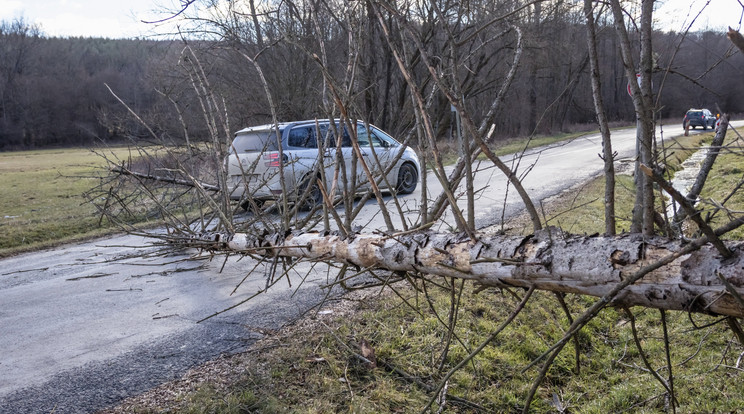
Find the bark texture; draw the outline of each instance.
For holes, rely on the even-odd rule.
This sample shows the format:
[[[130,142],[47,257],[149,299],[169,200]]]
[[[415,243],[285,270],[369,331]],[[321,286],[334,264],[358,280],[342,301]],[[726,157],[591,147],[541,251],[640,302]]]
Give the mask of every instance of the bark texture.
[[[345,238],[337,234],[312,232],[262,235],[214,233],[192,241],[188,245],[215,251],[228,251],[346,263],[364,269],[375,269],[468,279],[485,286],[502,287],[520,287],[604,297],[619,283],[647,266],[681,251],[686,245],[657,238],[645,238],[636,234],[617,236],[567,236],[551,227],[530,236],[485,236],[475,240],[451,234],[417,232],[392,236],[357,234]],[[609,304],[616,306],[642,306],[655,308],[744,317],[744,309],[725,287],[723,279],[740,295],[744,295],[744,266],[743,243],[728,243],[734,257],[724,260],[710,244],[680,256],[668,264],[645,275],[642,279],[622,290]]]

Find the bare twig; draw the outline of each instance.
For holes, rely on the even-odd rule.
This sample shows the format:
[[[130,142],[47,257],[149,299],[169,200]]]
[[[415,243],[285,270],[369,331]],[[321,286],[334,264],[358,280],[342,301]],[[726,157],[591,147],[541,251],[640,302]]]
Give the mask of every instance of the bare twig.
[[[449,371],[434,390],[434,394],[421,412],[422,414],[426,413],[434,402],[440,392],[451,377],[461,368],[479,353],[505,329],[516,317],[524,307],[534,291],[534,285],[525,294],[522,300],[502,324],[484,341],[481,344]]]

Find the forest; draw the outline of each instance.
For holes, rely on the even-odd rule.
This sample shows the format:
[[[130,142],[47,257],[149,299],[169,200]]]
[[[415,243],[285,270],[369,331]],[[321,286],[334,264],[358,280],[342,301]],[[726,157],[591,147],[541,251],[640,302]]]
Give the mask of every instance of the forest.
[[[324,15],[325,22],[310,20],[312,6],[307,4],[278,13],[260,27],[266,39],[287,39],[267,47],[255,33],[240,33],[248,28],[212,22],[215,28],[183,36],[179,40],[143,39],[50,38],[24,20],[0,22],[0,151],[152,139],[141,123],[129,115],[131,110],[153,127],[158,138],[174,142],[205,139],[208,133],[203,124],[189,120],[202,118],[195,106],[177,104],[194,98],[195,92],[188,80],[189,55],[198,60],[212,91],[222,98],[232,131],[246,126],[271,122],[271,115],[261,79],[243,55],[254,55],[273,97],[280,122],[326,116],[322,103],[323,70],[308,52],[320,40],[313,37],[316,25],[324,25],[322,43],[329,66],[341,67],[354,48],[361,48],[353,86],[354,106],[357,115],[397,136],[412,126],[415,117],[404,78],[395,68],[394,56],[385,45],[385,37],[369,12],[356,21],[353,29],[370,33],[362,43],[350,44],[339,16]],[[516,18],[523,29],[524,52],[512,83],[504,98],[505,108],[495,121],[495,139],[558,133],[596,124],[582,11],[574,5],[559,2],[519,13]],[[744,84],[730,80],[741,79],[742,57],[721,32],[676,33],[655,31],[653,88],[656,95],[656,118],[680,125],[686,109],[703,106],[715,113],[743,113]],[[500,34],[489,40],[476,32],[460,46],[469,53],[458,74],[462,78],[464,103],[477,115],[498,92],[515,46],[515,37]],[[626,124],[634,122],[633,104],[628,94],[618,40],[609,17],[597,17],[597,38],[603,98],[610,123]],[[422,43],[435,55],[444,51],[445,34],[435,29],[437,16],[424,9],[409,11],[423,32]],[[439,139],[451,134],[450,105],[442,94],[433,95],[431,105]],[[486,17],[486,2],[470,2],[466,13],[471,25]],[[432,80],[415,52],[409,56],[414,76],[424,84]],[[188,131],[178,120],[187,119]]]

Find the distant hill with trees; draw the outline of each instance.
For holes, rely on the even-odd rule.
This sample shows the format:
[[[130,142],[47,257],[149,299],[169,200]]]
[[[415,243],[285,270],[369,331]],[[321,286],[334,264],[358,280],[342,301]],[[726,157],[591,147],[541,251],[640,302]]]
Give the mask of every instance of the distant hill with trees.
[[[145,112],[153,107],[157,99],[151,77],[154,73],[154,62],[162,61],[168,50],[168,46],[159,42],[135,40],[116,40],[96,38],[44,38],[35,29],[18,22],[0,25],[0,150],[25,149],[44,147],[88,144],[96,140],[118,139],[122,132],[118,127],[125,122],[126,109],[107,91],[106,83],[136,110]]]
[[[193,141],[207,135],[202,122],[189,122],[203,117],[197,104],[200,91],[187,76],[197,64],[210,82],[209,89],[219,96],[233,130],[252,124],[272,121],[264,90],[254,69],[240,53],[255,55],[260,45],[233,44],[229,38],[207,41],[189,40],[186,54],[184,41],[87,38],[47,38],[33,26],[21,20],[0,23],[0,151],[89,144],[129,139],[146,140],[154,137],[183,140],[187,134]],[[498,138],[570,130],[573,125],[595,123],[584,28],[581,18],[569,13],[542,15],[525,33],[526,52],[497,122]],[[669,67],[668,74],[659,70],[655,88],[664,84],[657,117],[681,120],[688,107],[702,107],[734,113],[744,113],[741,53],[732,48],[723,33],[711,32],[679,34],[656,32],[654,42],[659,67]],[[323,116],[318,90],[323,86],[319,66],[300,50],[304,41],[301,26],[288,21],[281,30],[293,33],[294,42],[275,45],[258,55],[263,67],[272,69],[264,73],[282,121]],[[396,135],[408,128],[413,117],[403,79],[394,69],[388,49],[373,46],[384,39],[373,30],[364,61],[360,61],[357,108],[368,120]],[[598,39],[604,99],[610,121],[634,122],[634,114],[613,30],[598,31]],[[491,41],[488,52],[479,51],[466,72],[470,104],[478,111],[478,102],[489,102],[500,82],[494,78],[510,62],[499,55],[511,47],[508,39],[498,47]],[[346,40],[329,30],[326,45],[329,57],[343,62],[348,56]],[[443,96],[434,96],[431,105],[440,115],[439,136],[450,134],[450,108]],[[133,117],[124,102],[148,124],[152,133]],[[439,34],[429,37],[435,56]],[[267,32],[280,30],[276,27],[264,28]],[[423,69],[417,76],[428,76]]]

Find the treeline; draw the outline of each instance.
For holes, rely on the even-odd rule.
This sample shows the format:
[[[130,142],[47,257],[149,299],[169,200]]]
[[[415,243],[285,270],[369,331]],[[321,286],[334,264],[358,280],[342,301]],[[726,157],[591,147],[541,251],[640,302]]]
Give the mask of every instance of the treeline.
[[[44,147],[88,144],[94,141],[120,138],[127,121],[126,112],[104,85],[108,85],[140,112],[154,107],[157,97],[149,78],[153,75],[153,62],[165,55],[166,47],[158,42],[79,38],[43,38],[35,29],[20,22],[0,25],[0,150],[26,149]]]
[[[99,141],[165,139],[178,141],[206,139],[211,127],[201,112],[208,93],[214,93],[232,131],[251,124],[271,122],[271,110],[257,66],[271,93],[279,121],[339,115],[328,112],[329,85],[323,82],[322,69],[342,78],[352,62],[356,66],[352,106],[356,115],[399,135],[415,124],[405,79],[395,67],[396,62],[376,17],[361,10],[345,21],[327,14],[313,17],[309,6],[296,2],[290,10],[276,9],[259,23],[248,18],[229,27],[211,21],[221,35],[208,41],[119,40],[95,38],[47,38],[35,28],[22,21],[0,23],[0,150],[30,149],[51,146],[86,145]],[[520,24],[524,54],[496,121],[498,137],[561,132],[596,121],[591,92],[585,27],[579,10],[560,6],[515,17],[509,24]],[[724,33],[712,32],[680,34],[657,32],[654,39],[656,67],[653,86],[658,95],[658,118],[681,118],[689,107],[706,107],[715,112],[744,113],[741,54],[731,47]],[[518,38],[506,28],[503,36],[486,41],[476,33],[461,46],[472,51],[456,75],[464,80],[464,104],[476,114],[487,110],[481,104],[492,101],[509,69]],[[611,122],[633,122],[635,118],[620,57],[618,40],[610,21],[603,21],[598,36],[604,102]],[[414,19],[432,55],[446,60],[448,51],[439,48],[447,34],[437,31],[437,15],[423,10]],[[440,138],[451,134],[450,106],[445,97],[433,93],[428,102],[439,123],[436,127]],[[346,24],[357,25],[366,35],[364,43],[349,44]],[[429,76],[423,68],[412,75],[424,86]],[[319,61],[317,32],[322,31],[324,56]],[[471,24],[490,17],[474,9]],[[404,58],[414,65],[420,57],[414,52]],[[197,73],[202,73],[208,85],[201,84]],[[349,62],[350,55],[359,56],[357,61]]]

